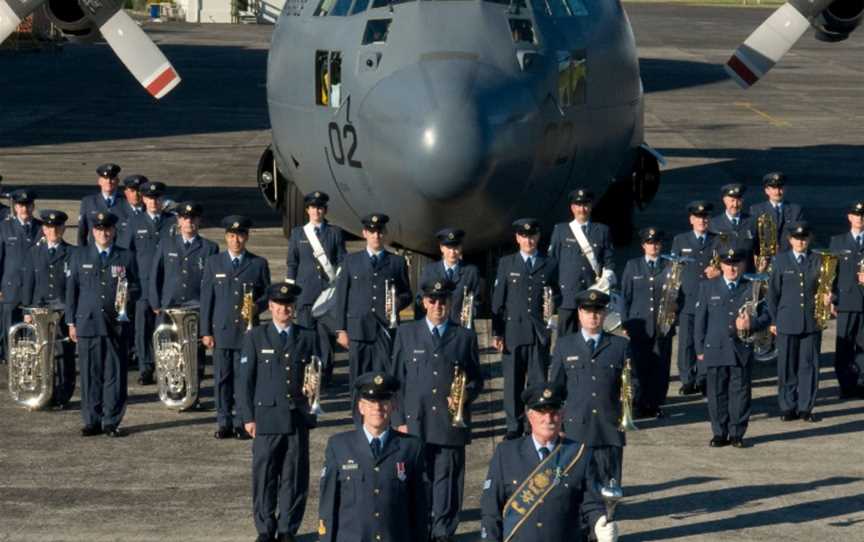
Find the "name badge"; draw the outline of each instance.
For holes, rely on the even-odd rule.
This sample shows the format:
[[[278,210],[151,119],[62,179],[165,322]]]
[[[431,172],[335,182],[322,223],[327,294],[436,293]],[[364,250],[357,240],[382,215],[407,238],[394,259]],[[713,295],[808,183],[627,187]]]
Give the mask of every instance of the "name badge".
[[[567,356],[566,359],[566,361],[574,361],[579,359],[579,356]]]
[[[263,349],[259,352],[262,354],[274,354],[276,350],[272,349]]]
[[[508,274],[511,276],[520,277],[521,275],[521,273],[512,272]]]
[[[168,255],[170,257],[178,257],[178,253],[173,253],[169,252]]]
[[[413,353],[416,354],[424,354],[425,352],[425,350],[414,350]]]
[[[711,296],[711,300],[719,300],[722,298],[719,296]]]
[[[358,464],[349,462],[340,466],[343,471],[351,470],[355,470],[359,469],[359,465]]]
[[[784,273],[789,274],[794,274],[798,273],[794,270],[790,269],[789,270],[785,270]]]
[[[309,244],[309,241],[304,239],[301,239],[300,242],[302,244]]]
[[[6,238],[8,239],[6,240],[13,241],[14,241],[18,239],[17,236],[11,236]]]
[[[643,279],[645,277],[642,275],[634,275],[633,278],[635,280]]]
[[[139,229],[138,231],[137,229],[137,234],[145,234],[149,233],[147,229]]]
[[[215,278],[226,278],[227,276],[226,274],[222,273],[217,273],[216,275],[215,273]]]
[[[683,253],[688,253],[692,252],[693,249],[689,248],[682,248],[681,251]]]
[[[92,264],[82,264],[82,269],[91,269],[95,266]]]

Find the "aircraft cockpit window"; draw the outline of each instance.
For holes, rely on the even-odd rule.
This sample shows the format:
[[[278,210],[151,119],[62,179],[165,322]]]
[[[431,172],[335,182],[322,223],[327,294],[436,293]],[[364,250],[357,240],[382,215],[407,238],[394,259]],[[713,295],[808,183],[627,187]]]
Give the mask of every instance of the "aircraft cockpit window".
[[[341,53],[337,52],[321,51],[316,51],[315,56],[316,77],[315,92],[317,105],[326,106],[337,108],[341,105]]]
[[[582,0],[544,0],[545,2],[546,12],[553,17],[560,18],[578,16],[585,16],[589,14]]]
[[[351,6],[352,0],[322,0],[315,13],[315,16],[343,16],[347,15]]]
[[[416,0],[373,0],[372,9],[376,8],[380,8],[403,3],[413,2]]]
[[[483,0],[488,2],[501,4],[509,6],[512,2],[514,5],[514,7],[521,8],[527,8],[526,0]]]
[[[391,23],[391,19],[370,19],[367,23],[363,38],[362,44],[367,45],[375,43],[386,43],[389,31],[389,27]]]
[[[357,0],[354,5],[351,11],[352,15],[362,12],[366,10],[369,4],[369,0]]]
[[[526,43],[537,44],[532,22],[530,20],[520,19],[510,19],[509,21],[512,37],[515,43]]]

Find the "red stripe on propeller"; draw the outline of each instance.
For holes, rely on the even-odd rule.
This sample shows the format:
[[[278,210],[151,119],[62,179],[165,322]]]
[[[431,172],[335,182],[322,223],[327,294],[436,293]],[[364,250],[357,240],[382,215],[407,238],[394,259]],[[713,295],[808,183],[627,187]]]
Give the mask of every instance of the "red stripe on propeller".
[[[147,91],[153,96],[158,98],[161,92],[178,77],[173,68],[169,66],[146,87]]]
[[[733,55],[726,64],[749,86],[751,86],[760,80],[737,56]]]

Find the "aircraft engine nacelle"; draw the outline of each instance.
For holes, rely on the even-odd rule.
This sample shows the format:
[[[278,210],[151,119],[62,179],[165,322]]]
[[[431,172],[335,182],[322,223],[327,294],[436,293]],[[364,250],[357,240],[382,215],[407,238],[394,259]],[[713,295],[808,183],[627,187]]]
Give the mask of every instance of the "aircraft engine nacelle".
[[[99,31],[95,24],[87,17],[76,1],[64,0],[48,0],[43,6],[45,13],[55,26],[68,38],[77,41],[89,42],[93,41],[99,37]]]
[[[859,27],[864,19],[864,0],[836,0],[827,9],[823,10],[813,23],[816,30],[816,39],[827,42],[837,42],[847,39],[851,33]]]

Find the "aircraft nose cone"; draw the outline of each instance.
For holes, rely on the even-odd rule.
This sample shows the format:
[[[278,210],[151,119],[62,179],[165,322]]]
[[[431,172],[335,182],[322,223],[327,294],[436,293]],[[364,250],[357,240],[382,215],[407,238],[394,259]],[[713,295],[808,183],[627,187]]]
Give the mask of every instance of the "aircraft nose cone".
[[[369,94],[360,114],[375,126],[373,130],[376,151],[377,169],[385,175],[397,175],[402,182],[409,181],[423,196],[436,200],[451,200],[469,191],[488,166],[487,126],[477,90],[484,79],[484,67],[472,59],[424,60],[400,70],[380,82]]]

